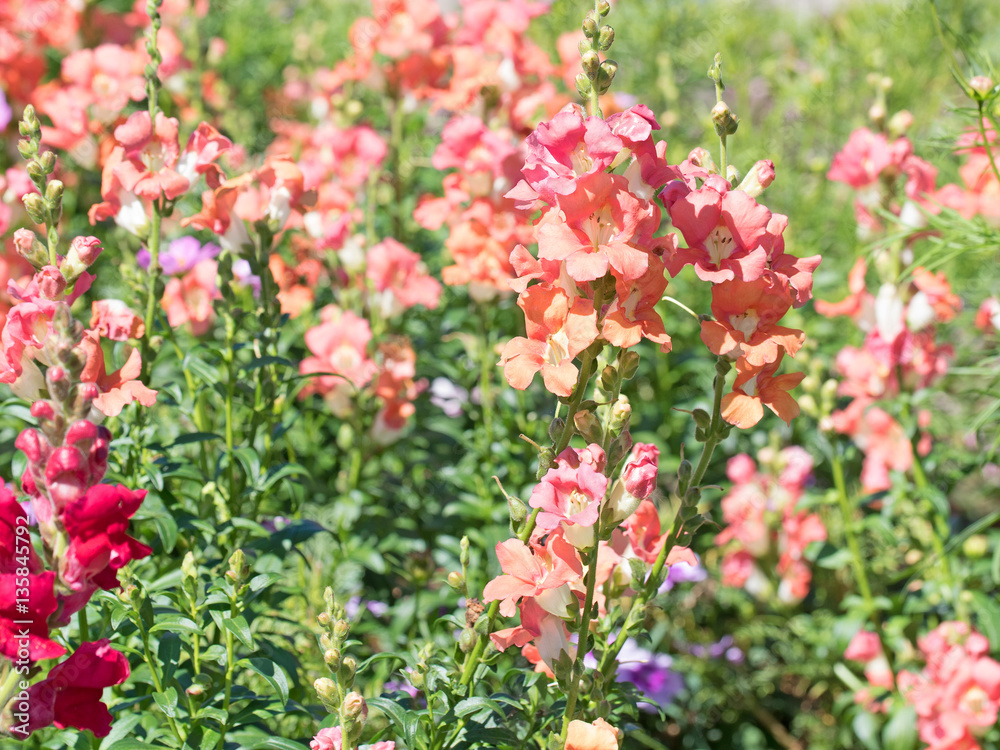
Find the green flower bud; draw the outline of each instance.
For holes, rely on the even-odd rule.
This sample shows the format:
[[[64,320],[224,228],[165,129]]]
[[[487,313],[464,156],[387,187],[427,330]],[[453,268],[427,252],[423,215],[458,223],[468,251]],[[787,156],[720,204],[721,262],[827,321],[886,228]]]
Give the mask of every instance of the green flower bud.
[[[463,536],[460,542],[460,562],[463,567],[467,566],[469,564],[470,556],[470,543],[467,536]]]
[[[589,98],[592,87],[591,82],[584,73],[578,73],[575,79],[576,89],[581,98]]]
[[[453,571],[448,574],[447,581],[450,586],[457,591],[463,592],[465,588],[465,576],[459,571]]]
[[[622,376],[625,380],[631,380],[635,375],[637,371],[640,359],[639,354],[631,350],[625,350],[620,353],[619,358],[621,368]]]
[[[589,443],[597,443],[599,444],[603,442],[603,431],[599,421],[595,415],[589,411],[578,411],[574,416],[574,426],[581,436]]]
[[[550,423],[548,430],[549,439],[555,442],[558,440],[565,428],[565,420],[556,416]]]
[[[603,368],[600,378],[600,383],[601,389],[607,392],[613,391],[618,382],[618,370],[612,365],[608,365]]]
[[[599,0],[597,7],[597,11],[602,18],[607,16],[610,12],[611,8],[609,0]]]
[[[613,28],[609,26],[602,26],[600,30],[598,38],[598,46],[601,51],[607,51],[613,44],[615,37],[615,33]]]
[[[593,11],[590,11],[585,18],[582,27],[584,35],[589,39],[593,38],[599,34],[598,22],[594,15]]]
[[[601,64],[599,54],[593,50],[589,50],[581,57],[581,62],[584,73],[592,80],[597,74]]]
[[[693,417],[697,426],[705,430],[709,430],[711,423],[711,418],[706,410],[698,408],[693,411]]]
[[[459,644],[460,650],[464,653],[468,653],[473,650],[478,640],[478,636],[474,630],[470,628],[464,628],[459,638]]]
[[[337,692],[336,685],[332,679],[324,677],[316,680],[313,685],[321,701],[326,705],[333,705],[337,699]]]
[[[611,85],[617,72],[618,66],[617,62],[610,60],[606,60],[601,64],[597,82],[599,95],[607,92]]]
[[[716,104],[711,113],[716,132],[720,136],[726,135],[727,136],[736,133],[739,124],[739,120],[732,112],[728,105],[725,102],[721,101]]]
[[[45,202],[41,195],[34,193],[29,193],[24,195],[22,199],[25,209],[29,216],[35,223],[40,224],[46,223],[45,208]]]
[[[350,629],[350,625],[346,620],[340,619],[334,623],[333,632],[334,638],[342,642],[348,637]]]

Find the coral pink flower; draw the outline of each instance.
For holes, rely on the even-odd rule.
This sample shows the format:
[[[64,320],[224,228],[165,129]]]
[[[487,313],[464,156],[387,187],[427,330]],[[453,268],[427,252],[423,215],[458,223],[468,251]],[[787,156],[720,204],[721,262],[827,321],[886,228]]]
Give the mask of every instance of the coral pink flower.
[[[169,325],[176,327],[190,322],[193,334],[200,337],[210,330],[214,316],[212,301],[221,297],[216,285],[218,263],[212,259],[206,259],[199,262],[181,278],[171,278],[166,285],[161,303],[167,315]]]
[[[659,450],[654,444],[637,443],[633,448],[632,458],[626,465],[622,473],[623,480],[626,490],[635,497],[641,500],[648,498],[656,488],[658,470]]]
[[[589,724],[580,720],[573,720],[570,724],[568,729],[565,750],[617,750],[619,730],[611,725],[603,719],[600,718]]]
[[[874,133],[864,127],[853,131],[843,149],[835,155],[830,169],[827,175],[827,179],[846,183],[857,190],[871,186],[887,171],[899,173],[905,159],[912,154],[912,146],[906,138],[898,138],[891,145],[883,134]]]
[[[441,291],[441,285],[428,275],[419,255],[392,238],[388,238],[368,249],[366,275],[373,285],[377,296],[377,306],[384,317],[395,317],[410,307],[420,304],[430,309],[436,309]]]
[[[787,391],[800,384],[806,373],[794,373],[775,376],[783,355],[783,351],[774,362],[758,367],[753,367],[741,359],[737,363],[737,375],[732,392],[724,396],[722,402],[722,416],[729,423],[741,429],[745,429],[754,426],[763,417],[763,405],[767,406],[787,424],[799,414],[799,406]]]
[[[530,506],[541,510],[536,519],[536,528],[545,531],[552,531],[561,527],[568,541],[579,548],[586,548],[594,543],[594,526],[598,520],[601,505],[608,487],[608,478],[588,464],[582,463],[575,468],[565,461],[558,461],[554,467],[550,468],[535,487],[529,500]]]
[[[507,618],[513,616],[518,600],[525,597],[533,597],[540,606],[558,617],[566,617],[569,613],[569,605],[574,602],[565,584],[578,580],[582,575],[582,567],[575,548],[559,534],[551,534],[544,547],[535,545],[529,546],[517,539],[510,539],[497,544],[496,553],[504,574],[487,583],[483,593],[484,601],[501,600],[500,613]]]
[[[579,373],[572,360],[597,339],[596,314],[591,301],[579,298],[572,302],[563,289],[542,285],[537,285],[526,290],[517,301],[526,316],[527,338],[517,337],[508,342],[502,353],[500,362],[504,367],[505,376],[512,387],[523,390],[531,383],[536,372],[541,371],[546,388],[557,396],[570,396]]]
[[[101,337],[114,341],[124,342],[129,340],[142,338],[145,332],[145,322],[131,310],[123,301],[114,299],[95,300],[92,305],[91,329]]]
[[[115,129],[115,138],[121,149],[121,161],[113,168],[115,176],[124,189],[144,198],[157,199],[162,195],[168,199],[174,199],[186,192],[191,183],[175,169],[180,153],[178,138],[178,121],[174,118],[169,118],[158,112],[154,126],[148,112],[140,111],[132,114],[125,123]]]
[[[774,362],[782,351],[793,357],[804,341],[804,332],[777,325],[791,306],[792,301],[787,289],[774,275],[767,274],[752,282],[725,281],[712,287],[712,312],[716,319],[702,322],[701,339],[715,355],[729,354],[731,358],[744,357],[747,363],[756,367]]]
[[[29,731],[34,731],[52,724],[61,729],[69,727],[91,731],[97,737],[106,737],[111,730],[112,716],[101,699],[105,688],[120,684],[128,678],[130,672],[127,657],[110,647],[107,638],[93,643],[84,643],[65,661],[52,668],[44,680],[31,686],[28,691],[30,706]]]
[[[324,322],[306,332],[305,341],[313,356],[305,358],[300,365],[300,373],[305,374],[319,373],[316,377],[311,378],[309,386],[301,392],[303,396],[313,393],[319,393],[325,396],[336,416],[344,416],[350,413],[353,407],[353,394],[372,380],[378,370],[376,363],[368,357],[367,348],[372,338],[369,322],[350,311],[342,311],[331,306],[323,310]]]
[[[684,265],[693,264],[697,275],[700,279],[714,283],[735,279],[749,282],[758,279],[764,271],[774,238],[769,231],[771,212],[744,192],[730,189],[729,184],[721,177],[713,176],[708,178],[703,186],[682,196],[671,195],[668,207],[673,224],[684,236],[689,247],[677,250],[668,261],[668,269],[674,277]]]
[[[816,300],[815,307],[818,313],[827,317],[833,317],[841,315],[849,316],[865,330],[872,326],[874,318],[874,296],[866,290],[865,276],[868,267],[864,258],[858,258],[848,275],[850,295],[839,303],[828,302],[821,300]]]
[[[651,244],[652,236],[659,223],[659,210],[649,202],[641,201],[628,190],[626,177],[599,172],[580,179],[574,192],[561,198],[558,209],[550,209],[538,226],[538,258],[565,261],[567,274],[578,283],[602,278],[610,270],[619,280],[634,281],[642,276],[648,268],[648,254],[639,248]]]
[[[860,629],[851,640],[844,654],[845,659],[863,663],[865,676],[871,685],[889,690],[893,689],[894,677],[884,653],[878,634]]]
[[[647,269],[639,279],[628,282],[623,279],[616,279],[616,296],[604,317],[601,334],[613,345],[625,348],[636,345],[643,337],[659,345],[662,353],[670,352],[672,345],[671,340],[655,307],[660,300],[667,285],[662,261],[656,256],[649,254]]]
[[[977,311],[975,319],[975,326],[982,331],[987,332],[1000,330],[1000,299],[994,297],[990,297],[983,301]]]
[[[137,400],[142,406],[151,407],[156,403],[157,391],[151,390],[138,379],[141,372],[141,356],[138,349],[132,349],[126,362],[120,369],[110,374],[106,372],[105,358],[99,335],[96,331],[89,331],[84,339],[83,347],[87,354],[87,362],[81,374],[81,382],[96,384],[101,392],[93,402],[95,407],[108,416],[117,416],[126,405]]]

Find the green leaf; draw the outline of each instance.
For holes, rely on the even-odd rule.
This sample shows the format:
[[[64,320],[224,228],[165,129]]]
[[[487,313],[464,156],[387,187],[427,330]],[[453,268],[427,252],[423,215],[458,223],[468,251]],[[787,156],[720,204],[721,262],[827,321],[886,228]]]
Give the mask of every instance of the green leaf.
[[[98,750],[107,750],[115,743],[131,734],[134,727],[141,719],[141,715],[136,713],[132,713],[119,716],[116,716],[109,733],[102,741]]]
[[[222,436],[214,433],[202,432],[192,432],[178,437],[168,448],[183,445],[205,442],[213,440],[223,440]]]
[[[407,720],[409,712],[396,702],[380,697],[367,699],[366,703],[370,708],[374,708],[380,711],[389,718],[401,733],[406,731]]]
[[[168,683],[172,680],[179,661],[181,649],[181,643],[179,638],[176,634],[170,633],[163,637],[158,644],[157,653],[157,657],[163,669],[163,683]],[[174,705],[176,705],[176,691],[174,697]]]
[[[973,609],[977,616],[977,622],[979,629],[987,638],[991,644],[1000,644],[1000,606],[994,598],[981,591],[971,591]]]
[[[218,742],[221,737],[221,733],[209,728],[204,728],[203,730],[202,739],[199,746],[200,750],[212,750],[218,746]]]
[[[249,649],[255,649],[254,642],[245,618],[241,615],[231,618],[225,618],[222,625],[228,630]]]
[[[462,717],[476,713],[484,709],[488,709],[494,712],[503,718],[506,718],[503,709],[496,701],[483,697],[470,697],[459,702],[454,709],[456,716]]]
[[[278,737],[272,737],[261,741],[251,746],[250,750],[309,750],[309,748],[303,744],[289,739]]]
[[[181,615],[160,615],[157,622],[151,627],[149,632],[153,633],[163,631],[177,633],[199,634],[203,633],[204,629],[196,623],[188,618]]]
[[[248,668],[262,677],[272,686],[279,696],[282,704],[287,703],[289,695],[289,687],[287,677],[285,673],[280,666],[269,660],[264,658],[251,658],[246,660]]]
[[[911,705],[903,705],[893,713],[882,732],[883,750],[914,750],[918,745],[917,718],[915,708]]]
[[[176,712],[178,696],[175,688],[170,687],[162,692],[157,692],[153,694],[154,700],[159,707],[169,718],[176,718]]]
[[[154,745],[133,739],[123,739],[115,742],[106,748],[102,745],[100,750],[158,750],[164,746],[160,745]]]
[[[881,750],[878,734],[878,721],[869,713],[861,711],[853,718],[852,727],[857,737],[868,750]]]

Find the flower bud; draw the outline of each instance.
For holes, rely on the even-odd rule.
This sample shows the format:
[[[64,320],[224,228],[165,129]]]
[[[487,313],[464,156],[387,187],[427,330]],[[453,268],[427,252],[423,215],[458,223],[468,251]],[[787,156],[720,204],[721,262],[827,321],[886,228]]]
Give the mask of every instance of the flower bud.
[[[565,428],[565,420],[559,417],[555,417],[550,423],[548,430],[549,439],[555,442],[558,440]]]
[[[50,401],[42,400],[32,404],[30,411],[31,415],[35,418],[43,421],[47,420],[51,420],[55,418],[55,411],[53,406]]]
[[[574,416],[574,426],[587,443],[595,443],[599,444],[603,442],[603,432],[599,420],[592,412],[585,410],[577,412]]]
[[[720,136],[727,136],[736,133],[739,124],[739,120],[724,101],[721,101],[716,104],[711,113],[716,132]]]
[[[475,646],[478,640],[478,637],[475,631],[471,628],[464,628],[459,638],[459,644],[460,650],[464,653],[469,653]]]
[[[42,224],[46,223],[45,212],[45,206],[44,199],[37,193],[27,193],[22,198],[25,209],[29,216],[35,223]]]
[[[35,274],[35,280],[38,284],[39,290],[42,296],[48,300],[57,301],[63,296],[67,285],[66,280],[59,268],[51,265],[46,265]]]
[[[599,55],[595,50],[589,50],[582,55],[581,61],[582,67],[586,75],[592,79],[597,75],[601,63]]]
[[[975,76],[969,80],[969,88],[973,91],[977,101],[984,101],[992,92],[995,85],[993,80],[987,76]]]
[[[612,433],[617,434],[627,427],[629,423],[632,411],[630,403],[626,396],[620,396],[611,409],[609,424]]]
[[[754,165],[750,171],[739,185],[738,190],[743,191],[751,197],[756,198],[760,196],[764,191],[773,181],[775,177],[774,163],[770,160],[759,160]]]
[[[38,161],[40,167],[45,174],[51,174],[54,170],[56,162],[56,156],[54,152],[50,151],[46,151],[39,156]]]
[[[33,231],[22,228],[15,231],[13,236],[15,248],[17,253],[35,267],[39,268],[47,263],[48,259],[48,254],[47,249],[38,239]]]
[[[622,376],[625,380],[631,380],[635,375],[637,371],[640,359],[639,354],[633,350],[622,351],[619,357]]]
[[[597,36],[599,30],[598,27],[598,22],[593,12],[591,10],[585,17],[582,28],[585,36],[589,39]]]
[[[346,620],[340,619],[334,623],[333,633],[336,640],[342,641],[346,639],[349,633],[350,625]]]
[[[240,586],[246,579],[249,574],[249,567],[246,563],[245,555],[241,549],[237,549],[229,559],[229,569],[225,575],[235,586]]]
[[[313,685],[319,697],[324,704],[332,704],[336,701],[337,695],[336,685],[332,679],[324,677],[316,680]]]
[[[618,66],[617,62],[612,60],[605,60],[600,66],[600,68],[597,80],[598,93],[603,94],[607,92],[611,85],[617,72]]]
[[[356,660],[350,656],[342,658],[338,672],[338,676],[341,682],[348,685],[352,682],[356,672],[357,666]]]
[[[341,652],[337,649],[327,649],[324,653],[324,662],[333,670],[338,670],[341,664]]]
[[[333,639],[329,633],[324,632],[320,636],[320,645],[325,651],[334,648],[334,643]]]
[[[182,576],[186,579],[198,579],[198,574],[197,565],[193,553],[189,551],[185,555],[183,559],[181,568]]]
[[[603,391],[612,392],[618,381],[618,370],[612,365],[607,365],[602,370],[600,378],[600,386]]]
[[[460,542],[460,562],[463,567],[468,566],[470,559],[470,544],[468,536],[463,536]]]
[[[51,180],[46,187],[45,198],[53,209],[56,209],[60,203],[64,192],[64,185],[62,181],[58,180]]]
[[[48,451],[48,443],[34,428],[27,428],[21,432],[15,441],[15,447],[23,453],[29,461],[35,463],[40,462]]]
[[[465,576],[459,571],[453,571],[448,574],[447,581],[450,586],[457,591],[462,592],[465,588]]]
[[[328,612],[324,611],[317,616],[317,620],[319,624],[325,627],[329,625],[332,621],[332,617]]]
[[[344,699],[342,710],[345,719],[358,721],[363,725],[367,718],[368,710],[366,703],[360,693],[352,690]]]
[[[598,37],[598,45],[600,50],[607,51],[613,44],[615,37],[615,33],[613,28],[609,26],[601,26]]]
[[[643,443],[635,444],[632,458],[626,465],[622,475],[625,488],[630,494],[641,500],[648,498],[656,487],[658,468],[659,450],[655,445]]]
[[[607,16],[610,12],[611,8],[609,0],[599,0],[597,6],[597,10],[599,14],[602,18]]]
[[[62,264],[62,270],[69,280],[74,280],[96,261],[103,249],[98,238],[91,236],[78,236],[72,241],[67,255]]]
[[[576,89],[579,95],[583,98],[588,98],[592,89],[592,84],[588,77],[583,73],[578,73],[575,79]]]
[[[912,126],[914,122],[914,117],[912,113],[907,110],[900,110],[891,117],[887,125],[890,135],[897,137],[904,135]]]
[[[711,418],[706,410],[698,408],[693,411],[692,415],[697,426],[705,430],[709,429],[711,422]]]

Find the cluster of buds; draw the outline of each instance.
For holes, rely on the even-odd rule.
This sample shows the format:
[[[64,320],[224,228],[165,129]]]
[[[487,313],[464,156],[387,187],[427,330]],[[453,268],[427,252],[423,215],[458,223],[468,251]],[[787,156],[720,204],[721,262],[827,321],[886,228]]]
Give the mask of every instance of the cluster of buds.
[[[322,730],[313,741],[313,748],[353,750],[357,745],[367,720],[368,708],[361,694],[353,689],[357,664],[354,658],[342,653],[349,636],[350,626],[343,606],[335,601],[332,589],[328,586],[324,593],[325,609],[317,618],[324,631],[320,637],[320,643],[331,677],[318,678],[313,685],[325,708],[331,713],[339,716],[339,726]]]
[[[609,14],[611,8],[609,0],[599,0],[596,8],[587,14],[583,23],[583,32],[586,38],[580,42],[579,48],[583,70],[576,78],[576,89],[582,98],[591,100],[608,92],[617,72],[617,63],[609,59],[601,61],[600,54],[609,50],[613,43],[615,36],[614,29],[608,25],[601,25],[601,21]]]

